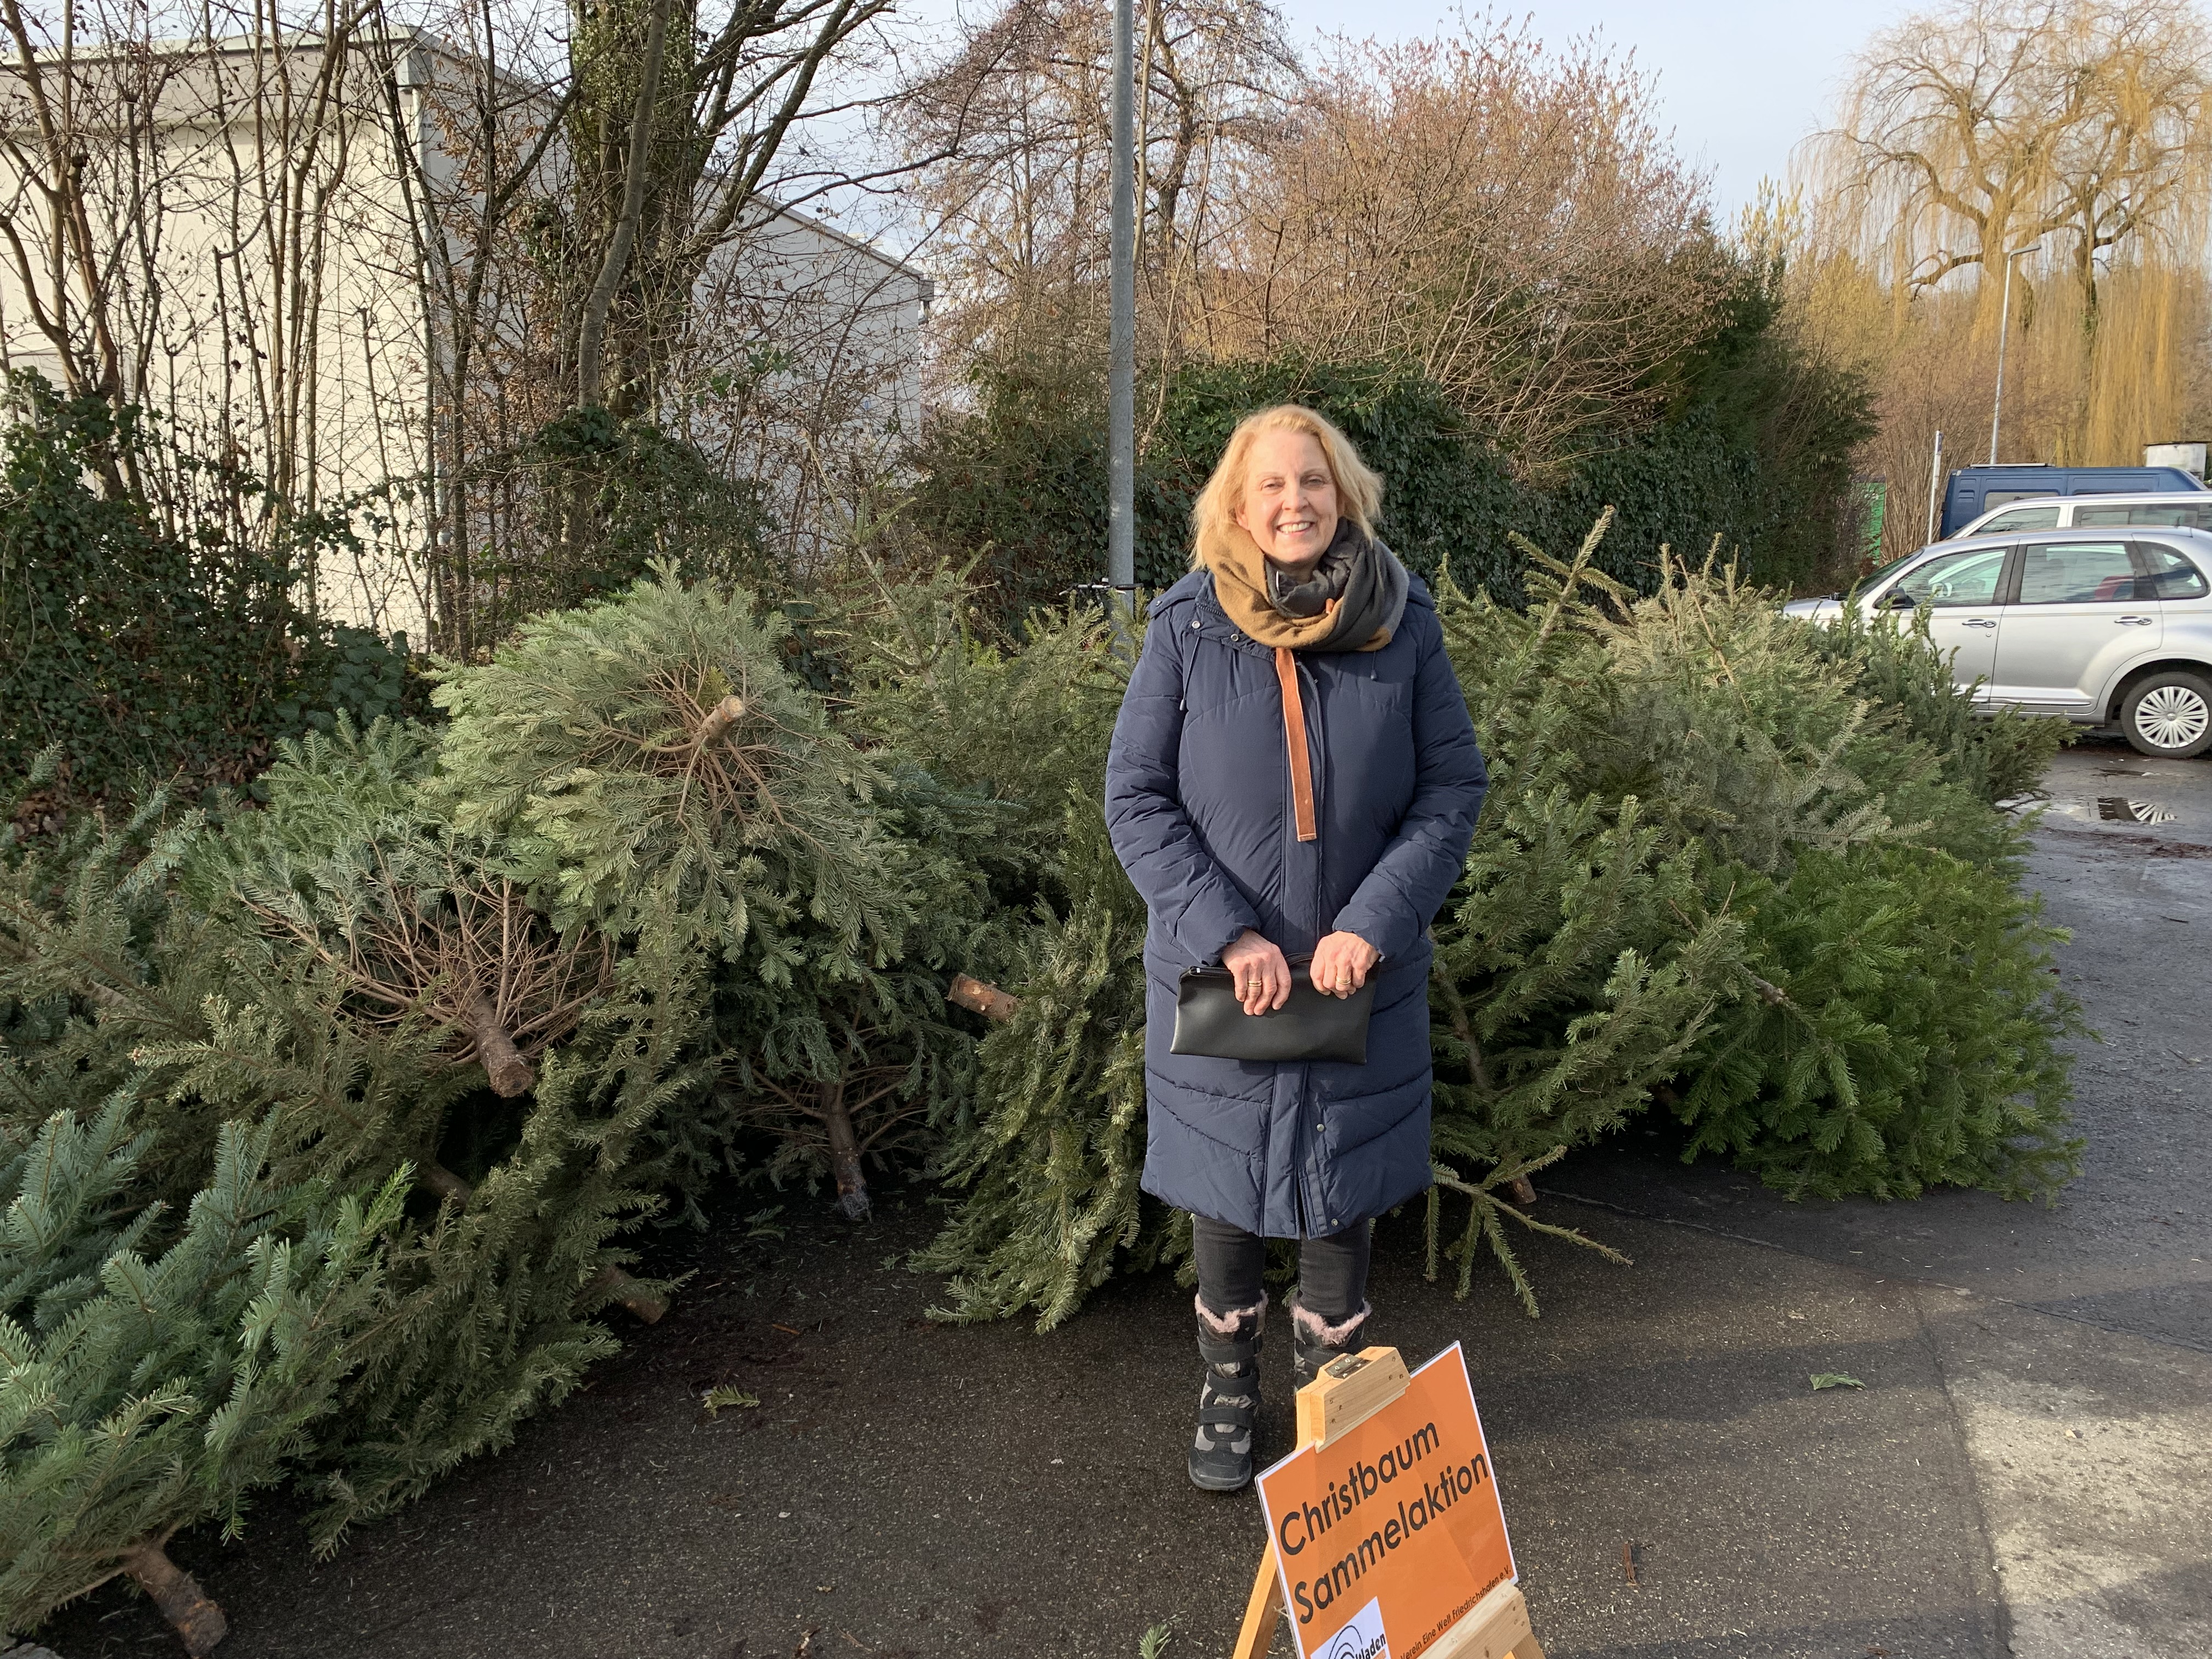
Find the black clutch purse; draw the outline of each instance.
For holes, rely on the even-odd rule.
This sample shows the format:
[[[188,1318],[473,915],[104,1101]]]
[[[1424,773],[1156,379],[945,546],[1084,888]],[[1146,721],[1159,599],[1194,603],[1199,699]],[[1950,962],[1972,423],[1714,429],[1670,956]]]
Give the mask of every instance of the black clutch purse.
[[[1372,969],[1365,984],[1346,999],[1316,990],[1310,981],[1308,961],[1291,963],[1291,993],[1283,1006],[1255,1016],[1246,1013],[1231,972],[1223,966],[1186,969],[1179,982],[1171,1053],[1262,1062],[1326,1060],[1364,1064],[1375,985]]]

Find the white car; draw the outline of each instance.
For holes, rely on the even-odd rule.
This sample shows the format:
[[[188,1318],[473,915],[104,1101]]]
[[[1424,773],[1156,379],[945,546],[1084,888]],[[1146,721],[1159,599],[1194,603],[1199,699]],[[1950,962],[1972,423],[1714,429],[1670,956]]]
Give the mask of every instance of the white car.
[[[2212,531],[2162,526],[2115,532],[2086,527],[1952,538],[1894,561],[1862,580],[1850,594],[1790,602],[1784,611],[1818,623],[1834,618],[1846,604],[1869,616],[1883,611],[1924,613],[1933,643],[1951,655],[1954,678],[1984,705],[2063,717],[2085,726],[2116,726],[2139,752],[2160,757],[2191,757],[2212,749]]]
[[[1947,539],[1956,540],[2003,532],[2087,527],[2160,526],[2212,529],[2212,494],[2166,493],[2060,497],[2051,495],[2027,501],[2014,500],[1983,514]]]

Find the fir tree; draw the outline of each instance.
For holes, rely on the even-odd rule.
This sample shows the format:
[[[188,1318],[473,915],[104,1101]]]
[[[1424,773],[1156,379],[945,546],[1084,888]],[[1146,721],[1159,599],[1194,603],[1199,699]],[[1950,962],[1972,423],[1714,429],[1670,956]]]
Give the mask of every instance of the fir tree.
[[[1474,1200],[1461,1261],[1482,1234],[1534,1305],[1498,1228],[1498,1186],[1617,1127],[1656,1093],[1699,1126],[1691,1152],[1723,1149],[1788,1189],[1904,1194],[1927,1179],[1965,1180],[2016,1194],[2067,1176],[2064,1062],[2054,1046],[2072,1017],[2039,975],[2045,938],[2016,895],[2019,830],[1987,801],[1988,761],[1960,714],[1967,702],[1924,639],[1861,629],[1835,639],[1794,621],[1727,570],[1668,563],[1659,591],[1636,599],[1591,574],[1553,564],[1532,552],[1531,608],[1522,614],[1445,592],[1445,635],[1492,763],[1493,788],[1460,887],[1440,924],[1436,984],[1439,1182]],[[1950,1001],[2013,1045],[2013,1063],[1974,1060],[1944,1017],[1896,1013],[1903,1025],[1940,1024],[1942,1041],[1889,1047],[1876,1063],[1863,1040],[1913,986],[1965,970],[1973,981]],[[1943,895],[1915,896],[1897,873],[1917,859],[1923,869],[1955,868]],[[2005,754],[2048,754],[2047,733],[2026,727],[2003,739]],[[1886,944],[1847,972],[1826,945]],[[1946,902],[1972,891],[1983,919],[1968,931]]]
[[[198,1101],[167,1102],[137,1056],[145,1045],[196,1037],[205,1031],[204,1006],[230,982],[229,942],[220,927],[175,902],[175,873],[204,834],[204,823],[194,813],[171,819],[167,797],[156,789],[119,825],[86,817],[51,846],[0,848],[0,1119],[26,1136],[58,1110],[90,1117],[118,1090],[127,1091],[143,1124],[161,1133],[153,1152],[133,1166],[134,1203],[165,1200],[181,1212],[207,1178],[219,1115]]]
[[[364,839],[312,862],[285,860],[234,886],[231,896],[274,942],[303,955],[322,970],[334,995],[371,1021],[392,1024],[419,1017],[453,1036],[453,1063],[480,1066],[495,1093],[512,1098],[532,1086],[534,1057],[572,1030],[585,1007],[604,992],[612,973],[613,954],[603,934],[580,929],[562,939],[530,908],[519,884],[492,869],[498,850],[465,836],[424,835],[404,817],[372,823]]]
[[[1790,1196],[1912,1198],[1931,1185],[1970,1186],[2013,1198],[2051,1194],[2078,1171],[2081,1141],[2068,1133],[2069,1064],[2058,1040],[2081,1030],[2076,1006],[2051,983],[2051,945],[2063,936],[2041,921],[2039,902],[2017,891],[2006,875],[1926,848],[1895,846],[1808,854],[1785,885],[1757,884],[1739,896],[1749,924],[1749,961],[1771,990],[1728,1009],[1705,1034],[1674,1109],[1693,1129],[1691,1151],[1724,1153]]]
[[[873,580],[832,627],[845,649],[853,685],[850,723],[944,779],[1005,803],[1012,817],[981,858],[1005,918],[1020,929],[1019,957],[1006,970],[1012,1017],[982,1039],[971,1113],[953,1125],[939,1162],[942,1176],[960,1193],[949,1222],[916,1263],[950,1276],[939,1317],[971,1322],[1034,1310],[1042,1331],[1065,1321],[1092,1290],[1125,1266],[1150,1266],[1188,1249],[1188,1230],[1139,1192],[1145,1139],[1143,1062],[1145,908],[1111,848],[1102,811],[1105,758],[1128,666],[1097,612],[1033,612],[1018,645],[993,638],[963,582],[945,571],[911,585]]]
[[[162,1235],[158,1202],[169,1194],[179,1212],[207,1179],[225,1124],[254,1122],[276,1185],[362,1190],[424,1170],[430,1197],[388,1218],[378,1316],[353,1340],[349,1376],[307,1462],[325,1499],[314,1536],[327,1549],[350,1522],[403,1504],[464,1457],[504,1445],[522,1417],[560,1399],[614,1343],[596,1316],[615,1302],[648,1319],[665,1308],[665,1286],[633,1278],[621,1235],[654,1208],[662,1169],[647,1131],[705,1092],[703,962],[669,925],[615,966],[592,968],[592,996],[561,1018],[574,1032],[538,1054],[532,1086],[502,1100],[472,1058],[441,966],[401,981],[405,949],[467,923],[461,904],[493,916],[527,962],[557,965],[561,951],[605,953],[597,934],[557,942],[497,876],[464,861],[420,801],[428,753],[417,740],[386,731],[299,746],[270,772],[268,811],[231,818],[221,834],[91,835],[65,860],[27,858],[0,868],[0,1008],[19,1037],[0,1077],[0,1129],[104,1087],[120,1089],[160,1137],[134,1168],[123,1207]],[[457,963],[500,972],[496,956],[479,952]],[[395,983],[416,1006],[393,1006]]]
[[[534,890],[563,931],[586,921],[620,939],[667,918],[776,983],[789,968],[786,927],[826,927],[854,942],[895,939],[902,920],[899,894],[884,890],[863,850],[873,830],[868,808],[880,769],[833,729],[819,699],[789,678],[780,647],[788,626],[743,591],[684,584],[663,567],[618,599],[532,620],[485,665],[450,669],[434,696],[453,717],[441,746],[440,809],[457,830],[500,842],[505,872]]]
[[[223,1614],[165,1553],[179,1528],[212,1518],[234,1536],[244,1528],[251,1493],[280,1479],[335,1407],[356,1357],[350,1338],[372,1321],[384,1297],[382,1237],[397,1218],[406,1184],[398,1176],[367,1200],[272,1185],[267,1177],[268,1130],[224,1125],[210,1177],[175,1239],[154,1256],[139,1253],[148,1218],[118,1228],[112,1202],[147,1141],[129,1138],[120,1099],[89,1125],[58,1113],[27,1150],[0,1166],[0,1280],[12,1288],[0,1316],[0,1626],[33,1628],[52,1607],[123,1573],[150,1595],[193,1655],[208,1653],[227,1632]]]
[[[211,1101],[226,1115],[268,1109],[279,1127],[278,1152],[329,1178],[372,1179],[411,1166],[436,1202],[425,1224],[395,1233],[384,1316],[361,1348],[361,1370],[315,1458],[326,1504],[313,1525],[318,1549],[332,1549],[348,1526],[406,1503],[464,1458],[504,1446],[522,1419],[560,1400],[616,1343],[594,1316],[615,1303],[650,1322],[665,1311],[667,1285],[634,1278],[620,1235],[658,1207],[656,1140],[664,1115],[684,1115],[704,1094],[705,963],[673,925],[659,926],[618,961],[604,933],[584,926],[562,937],[525,903],[495,846],[441,824],[424,782],[434,752],[421,734],[382,728],[297,745],[268,775],[269,809],[187,863],[191,890],[234,925],[229,994],[208,1000],[202,1034],[140,1048],[172,1097]]]
[[[945,787],[928,774],[909,766],[893,772],[874,800],[880,833],[865,843],[866,855],[882,860],[882,883],[902,896],[905,916],[897,936],[868,953],[834,930],[787,931],[790,980],[775,986],[750,973],[724,969],[714,987],[720,1079],[714,1095],[730,1135],[748,1123],[773,1132],[777,1149],[766,1167],[770,1179],[829,1177],[848,1218],[865,1217],[870,1204],[866,1171],[965,1112],[974,1080],[975,1036],[946,1002],[950,975],[961,970],[990,976],[1001,970],[1003,929],[990,915],[984,876],[974,855],[998,842],[1014,814],[1002,803]],[[693,1152],[711,1132],[695,1117]]]
[[[658,1154],[689,1200],[708,1175],[733,1163],[740,1129],[764,1126],[777,1137],[769,1173],[830,1177],[848,1216],[867,1212],[866,1161],[957,1109],[973,1036],[949,1018],[944,1000],[952,955],[988,950],[985,883],[969,855],[995,840],[1006,817],[988,801],[946,791],[924,772],[864,752],[785,672],[782,619],[761,615],[747,593],[681,585],[665,570],[616,600],[533,622],[486,667],[453,671],[438,694],[455,717],[443,745],[439,794],[463,830],[499,836],[506,869],[544,895],[566,930],[588,925],[629,942],[656,926],[715,952],[714,1039],[722,1073],[712,1101],[659,1126]]]
[[[258,1098],[286,1100],[289,1143],[309,1148],[326,1176],[411,1160],[433,1191],[451,1194],[464,1185],[441,1161],[452,1108],[481,1081],[503,1099],[523,1095],[535,1081],[535,1060],[568,1033],[612,980],[614,952],[604,937],[584,929],[563,939],[529,906],[519,884],[497,872],[498,848],[443,828],[420,788],[436,753],[427,732],[384,721],[363,735],[343,722],[334,734],[288,745],[264,780],[268,809],[235,816],[221,836],[203,836],[183,863],[181,890],[191,905],[227,922],[230,983],[202,1006],[205,1035],[139,1049],[180,1068],[173,1093],[226,1102],[235,1110]]]
[[[1932,647],[1928,611],[1916,609],[1907,622],[1891,611],[1868,617],[1855,607],[1845,607],[1828,626],[1807,632],[1808,647],[1844,665],[1856,693],[1870,701],[1885,720],[1936,756],[1942,778],[1990,806],[2032,794],[2053,755],[2076,734],[2065,721],[2004,709],[1991,712],[1959,692],[1947,654]]]
[[[1704,842],[1668,824],[1639,789],[1686,807],[1683,791],[1667,798],[1660,764],[1618,733],[1624,707],[1653,688],[1624,686],[1606,644],[1602,611],[1580,592],[1589,582],[1600,601],[1619,606],[1626,595],[1587,568],[1607,522],[1601,520],[1571,567],[1540,562],[1530,574],[1531,609],[1518,613],[1446,584],[1438,601],[1444,636],[1484,744],[1492,782],[1461,881],[1437,923],[1431,990],[1437,1078],[1432,1106],[1436,1184],[1429,1194],[1430,1274],[1437,1273],[1445,1193],[1464,1197],[1469,1213],[1456,1244],[1460,1295],[1468,1293],[1478,1243],[1486,1242],[1532,1314],[1536,1298],[1504,1231],[1506,1220],[1557,1234],[1504,1196],[1570,1149],[1614,1130],[1675,1072],[1740,970],[1740,928],[1724,909],[1709,910],[1703,885]],[[1756,775],[1757,762],[1702,766],[1700,777]]]
[[[1041,1332],[1060,1322],[1121,1266],[1153,1264],[1170,1250],[1170,1219],[1139,1193],[1145,1142],[1143,1042],[1145,907],[1114,855],[1097,799],[1078,791],[1064,810],[1058,880],[1068,894],[1063,913],[1040,900],[1023,966],[1010,986],[1018,1000],[1012,1018],[982,1042],[975,1119],[948,1143],[943,1170],[948,1183],[963,1190],[951,1220],[916,1264],[950,1275],[941,1317],[972,1322],[1035,1309]]]
[[[0,1220],[0,1309],[25,1315],[34,1328],[52,1329],[99,1288],[99,1272],[109,1256],[121,1250],[137,1251],[161,1212],[159,1206],[138,1206],[131,1197],[131,1175],[154,1137],[131,1121],[131,1091],[115,1091],[88,1121],[68,1111],[56,1112],[21,1144],[9,1126],[0,1126],[0,1146],[8,1148],[0,1168],[0,1193],[10,1194]]]
[[[1034,611],[1018,642],[996,639],[980,620],[974,592],[949,571],[897,584],[876,574],[823,629],[842,647],[850,684],[844,723],[867,742],[923,769],[951,787],[980,792],[1013,808],[1015,816],[992,842],[969,850],[1004,902],[1020,910],[1054,885],[1068,791],[1098,793],[1129,663],[1095,608]]]
[[[596,1315],[617,1302],[641,1317],[659,1318],[670,1286],[629,1275],[636,1255],[620,1243],[625,1232],[659,1207],[648,1130],[665,1118],[684,1115],[708,1086],[702,1040],[706,1012],[698,952],[668,941],[662,929],[658,941],[622,962],[614,993],[591,1006],[574,1037],[548,1054],[514,1139],[446,1196],[429,1226],[410,1231],[394,1246],[383,1319],[357,1346],[361,1365],[315,1462],[323,1504],[312,1530],[319,1553],[334,1550],[349,1527],[403,1506],[465,1458],[506,1447],[522,1419],[566,1398],[589,1364],[618,1347]]]

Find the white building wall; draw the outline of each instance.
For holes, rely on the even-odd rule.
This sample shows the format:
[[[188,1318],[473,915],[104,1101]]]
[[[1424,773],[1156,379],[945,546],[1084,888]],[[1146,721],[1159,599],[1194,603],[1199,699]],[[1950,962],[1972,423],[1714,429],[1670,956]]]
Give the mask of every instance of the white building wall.
[[[716,256],[697,285],[698,346],[682,378],[690,386],[743,386],[744,396],[689,402],[682,422],[687,434],[734,476],[757,480],[781,529],[781,552],[802,570],[830,557],[856,532],[853,520],[868,495],[896,474],[902,448],[919,436],[921,419],[923,346],[933,288],[925,275],[811,216],[784,210]]]
[[[319,53],[305,49],[278,61],[244,47],[195,54],[160,77],[151,132],[134,143],[120,138],[93,161],[90,201],[125,351],[127,392],[167,424],[171,445],[206,462],[236,465],[282,489],[303,510],[355,514],[363,526],[390,520],[358,553],[334,549],[314,568],[312,599],[324,615],[422,638],[423,599],[405,554],[412,528],[405,505],[377,500],[388,482],[419,474],[427,428],[420,305],[386,120],[364,76],[348,74],[337,100],[307,131],[301,112],[320,65]],[[33,318],[31,296],[12,262],[0,262],[0,361],[62,380],[60,356]],[[30,136],[21,81],[0,75],[0,99],[20,143]],[[0,191],[21,199],[26,186],[0,155]],[[97,64],[82,71],[90,97],[114,94]],[[51,301],[52,283],[41,270],[40,297]]]
[[[179,447],[283,480],[301,506],[351,515],[361,547],[325,551],[314,571],[313,602],[330,618],[424,639],[429,631],[420,485],[430,474],[433,405],[422,295],[381,76],[374,64],[344,65],[337,106],[308,129],[300,112],[322,64],[315,49],[298,48],[281,63],[242,47],[200,54],[161,81],[153,142],[116,145],[94,167],[100,238],[112,249],[122,313],[136,338],[131,382],[136,397],[171,420]],[[696,351],[679,367],[665,419],[738,477],[758,480],[783,531],[785,553],[804,565],[834,549],[854,495],[894,465],[899,445],[919,432],[927,278],[805,214],[772,210],[760,228],[715,255],[696,287]],[[440,189],[467,188],[434,114],[439,83],[465,85],[474,65],[438,46],[419,45],[400,60],[402,107]],[[35,325],[19,273],[0,259],[0,360],[61,380],[59,357]],[[0,114],[21,138],[30,135],[22,88],[0,70]],[[295,184],[304,210],[291,220],[266,210]],[[0,158],[0,199],[27,198]],[[267,144],[255,135],[275,128],[292,136]]]

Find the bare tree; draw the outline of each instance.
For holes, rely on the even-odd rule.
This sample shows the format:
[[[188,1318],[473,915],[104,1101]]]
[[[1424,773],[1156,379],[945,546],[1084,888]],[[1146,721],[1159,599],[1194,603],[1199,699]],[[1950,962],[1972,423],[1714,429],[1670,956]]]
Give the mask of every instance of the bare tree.
[[[1343,43],[1314,75],[1297,62],[1272,11],[1204,0],[1151,0],[1140,31],[1139,342],[1150,363],[1282,352],[1413,363],[1435,377],[1482,426],[1522,459],[1540,466],[1572,458],[1581,435],[1648,400],[1657,371],[1703,337],[1725,270],[1698,178],[1675,159],[1655,121],[1648,85],[1630,67],[1587,46],[1551,55],[1527,31],[1495,25],[1480,34],[1389,49]],[[1088,362],[1102,343],[1107,185],[1105,16],[1099,8],[1055,3],[1005,6],[966,33],[956,55],[911,92],[913,142],[949,156],[924,175],[955,297],[945,342],[956,367],[980,354],[1073,351]]]
[[[579,405],[598,403],[602,385],[627,410],[648,406],[654,376],[675,353],[693,289],[709,259],[746,231],[847,175],[778,167],[796,127],[836,111],[839,100],[815,96],[825,68],[891,9],[891,0],[730,0],[714,15],[690,0],[574,0],[569,68],[576,94],[567,112],[573,182],[568,201],[542,222],[573,318]]]
[[[2003,254],[2045,235],[2060,236],[2082,283],[2099,253],[2174,219],[2191,185],[2205,182],[2212,142],[2202,119],[2211,88],[2204,33],[2191,8],[2172,0],[1956,0],[1942,10],[1912,16],[1876,36],[1859,60],[1837,126],[1817,140],[1811,160],[1838,228],[1864,256],[1886,262],[1890,279],[1913,290],[1930,288],[1966,266],[1997,276]]]
[[[253,32],[247,19],[210,15],[207,30],[192,40],[156,40],[151,15],[65,6],[57,18],[27,14],[20,0],[0,0],[9,50],[0,81],[0,244],[8,278],[7,349],[47,369],[72,394],[162,408],[178,380],[216,383],[208,406],[235,412],[179,435],[204,451],[252,470],[270,486],[270,501],[313,511],[327,453],[349,441],[324,425],[337,412],[315,393],[347,303],[362,303],[374,276],[331,269],[333,238],[375,238],[375,205],[348,180],[362,112],[376,98],[354,54],[364,15],[333,0],[295,33]],[[143,489],[146,481],[114,473],[109,489]]]
[[[1107,251],[1109,19],[1102,8],[1070,0],[1010,4],[965,30],[948,58],[906,88],[901,111],[910,154],[927,163],[921,186],[951,292],[945,331],[956,361],[977,350],[1102,349]],[[1207,329],[1199,288],[1206,265],[1224,257],[1248,207],[1241,187],[1282,126],[1301,75],[1273,8],[1223,0],[1146,0],[1139,40],[1139,325],[1148,357],[1169,361]]]
[[[1289,140],[1272,149],[1252,190],[1259,204],[1243,221],[1237,258],[1213,273],[1207,302],[1217,345],[1261,351],[1294,345],[1329,357],[1409,360],[1436,379],[1511,453],[1540,466],[1571,457],[1582,435],[1645,402],[1655,373],[1703,337],[1725,272],[1706,216],[1703,181],[1675,157],[1656,121],[1648,82],[1626,64],[1586,44],[1552,54],[1524,30],[1498,25],[1484,33],[1381,49],[1346,46],[1312,82]]]
[[[2139,5],[2076,21],[2070,44],[2083,92],[2084,117],[2062,131],[2052,152],[2051,194],[2060,207],[2049,216],[2069,245],[2065,254],[2079,301],[2083,331],[2094,339],[2100,322],[2099,264],[2147,242],[2163,258],[2192,260],[2203,252],[2203,202],[2212,178],[2212,46],[2194,10],[2161,5]]]
[[[324,0],[305,10],[87,0],[0,0],[0,349],[76,392],[155,410],[173,426],[174,446],[258,490],[231,504],[242,532],[269,544],[301,514],[350,516],[365,542],[350,586],[369,594],[364,621],[426,617],[443,649],[474,653],[530,605],[564,601],[601,565],[606,481],[661,429],[713,437],[707,383],[725,387],[723,428],[743,422],[749,395],[805,380],[811,367],[766,337],[737,343],[740,356],[781,366],[730,392],[731,323],[777,327],[769,306],[732,307],[741,291],[813,286],[817,313],[853,298],[854,283],[821,281],[824,264],[886,264],[824,228],[811,273],[793,274],[794,205],[872,179],[823,151],[814,128],[849,112],[848,73],[872,53],[889,0],[584,0],[459,5],[402,27],[381,0]],[[134,477],[126,454],[104,483],[175,515],[209,473],[179,463],[167,478]],[[844,322],[867,335],[865,295]],[[742,505],[747,480],[713,479]]]
[[[509,63],[518,30],[490,12],[457,15],[463,52],[426,66],[420,111],[393,96],[394,129],[426,125],[436,142],[398,146],[411,161],[404,186],[423,282],[422,313],[437,377],[436,541],[447,647],[467,653],[480,646],[474,597],[596,557],[596,493],[591,475],[561,463],[605,428],[571,422],[557,443],[544,441],[559,422],[603,408],[619,421],[665,416],[683,403],[682,366],[698,340],[695,307],[703,288],[727,289],[729,255],[792,206],[853,177],[809,155],[783,166],[794,131],[843,107],[836,95],[820,96],[825,70],[889,9],[889,0],[804,0],[785,6],[734,0],[712,16],[688,0],[581,3],[572,8],[564,58],[549,64]],[[489,605],[488,624],[544,596],[542,586]]]

